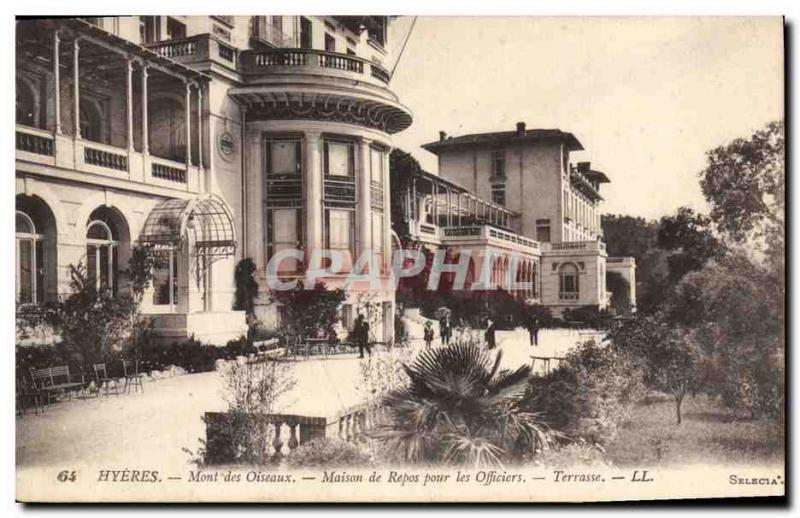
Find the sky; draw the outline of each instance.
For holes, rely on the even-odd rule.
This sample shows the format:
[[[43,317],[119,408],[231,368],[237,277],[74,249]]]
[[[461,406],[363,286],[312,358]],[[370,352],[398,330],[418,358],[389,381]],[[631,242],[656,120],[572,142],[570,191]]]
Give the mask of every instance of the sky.
[[[528,128],[556,128],[574,133],[586,150],[571,155],[572,162],[587,160],[610,177],[612,183],[602,186],[603,212],[658,218],[684,205],[707,212],[697,176],[705,164],[705,152],[738,137],[747,137],[771,120],[783,118],[783,27],[781,18],[649,18],[418,17],[390,86],[414,115],[412,127],[394,136],[394,145],[413,154],[427,171],[438,173],[436,157],[418,146],[438,139],[440,129],[452,136],[470,133],[513,130],[517,121],[525,121]],[[413,17],[398,18],[390,35],[397,45],[409,31]]]

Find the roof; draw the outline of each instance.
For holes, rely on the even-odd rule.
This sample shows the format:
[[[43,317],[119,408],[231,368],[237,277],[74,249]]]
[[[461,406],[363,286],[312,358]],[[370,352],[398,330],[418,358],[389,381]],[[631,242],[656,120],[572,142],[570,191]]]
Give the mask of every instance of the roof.
[[[570,151],[578,151],[584,149],[582,145],[572,133],[562,131],[558,129],[530,129],[525,131],[524,135],[518,135],[516,131],[511,131],[471,134],[456,137],[452,137],[422,145],[424,149],[437,154],[441,149],[478,145],[490,145],[541,140],[558,140],[566,144]]]
[[[591,169],[583,172],[589,179],[596,181],[599,183],[610,183],[609,177],[604,173],[600,171]]]

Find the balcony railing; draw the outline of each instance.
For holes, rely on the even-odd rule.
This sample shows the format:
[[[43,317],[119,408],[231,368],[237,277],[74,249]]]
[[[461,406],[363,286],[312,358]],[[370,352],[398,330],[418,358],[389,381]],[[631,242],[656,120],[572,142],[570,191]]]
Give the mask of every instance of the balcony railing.
[[[280,67],[305,68],[310,72],[334,69],[354,75],[356,79],[368,81],[376,80],[382,85],[388,84],[390,80],[389,72],[379,65],[355,56],[310,49],[279,48],[270,50],[250,51],[243,51],[240,56],[243,73],[257,74],[262,73],[267,69]]]
[[[190,64],[205,61],[212,61],[230,68],[236,68],[238,64],[238,50],[234,47],[209,34],[200,34],[187,38],[176,40],[163,41],[146,45],[148,49],[162,57],[168,58],[183,64]]]
[[[81,139],[75,139],[70,136],[17,124],[16,131],[17,161],[57,167],[60,171],[87,173],[106,176],[110,179],[127,181],[194,193],[199,192],[200,184],[200,168],[194,165],[189,166],[185,163],[166,159],[120,147]],[[57,170],[51,170],[52,175]]]
[[[84,163],[115,170],[124,171],[128,171],[128,162],[127,151],[119,150],[110,146],[102,146],[95,144],[87,144],[84,148]]]
[[[54,151],[53,138],[52,133],[39,129],[20,126],[17,126],[16,135],[16,149],[21,151],[48,156],[54,156]]]
[[[480,226],[469,226],[447,227],[440,228],[442,240],[476,239],[484,241],[491,244],[513,248],[522,252],[538,254],[540,249],[540,245],[537,241],[487,225]]]
[[[593,251],[606,252],[606,244],[601,241],[594,240],[592,241],[575,241],[555,243],[551,242],[547,243],[543,243],[543,247],[544,251],[563,252],[576,251],[580,252],[587,251]]]

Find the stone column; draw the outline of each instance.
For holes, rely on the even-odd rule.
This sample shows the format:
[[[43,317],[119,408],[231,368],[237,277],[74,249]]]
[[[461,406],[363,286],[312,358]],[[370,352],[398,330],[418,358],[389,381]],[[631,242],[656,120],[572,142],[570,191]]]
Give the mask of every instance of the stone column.
[[[368,139],[362,138],[359,143],[360,157],[360,166],[357,172],[357,189],[358,195],[356,217],[357,217],[358,241],[357,252],[360,256],[366,251],[371,249],[371,225],[372,221],[371,214],[371,158],[370,153],[372,141]]]
[[[134,151],[133,124],[133,84],[132,86],[133,78],[133,63],[132,59],[128,59],[127,63],[126,86],[127,116],[127,140],[129,153]]]
[[[321,132],[304,132],[305,154],[303,167],[305,198],[305,229],[306,257],[310,258],[313,252],[322,248],[323,244],[323,213],[322,209],[323,187],[323,178],[321,148]],[[309,265],[310,268],[315,268],[320,265]]]
[[[203,104],[202,84],[197,84],[197,124],[198,132],[197,130],[198,150],[198,166],[202,169],[204,164],[203,157]]]
[[[142,84],[142,131],[142,152],[145,156],[149,154],[149,141],[148,118],[148,92],[147,88],[148,84],[148,70],[146,64],[142,64],[142,76],[141,80]]]
[[[391,149],[386,148],[383,153],[383,209],[384,209],[382,221],[384,226],[383,237],[383,244],[384,263],[382,266],[383,272],[388,272],[391,265],[392,246],[391,223],[391,207],[390,174],[389,170],[390,166],[389,158]]]
[[[80,44],[78,38],[76,38],[73,43],[73,68],[74,96],[73,120],[74,126],[74,138],[79,139],[81,138],[80,129],[80,104],[79,81],[79,54]]]
[[[191,158],[191,84],[187,81],[185,84],[185,115],[186,137],[186,164],[187,168],[192,165]]]
[[[53,36],[53,63],[54,85],[55,118],[55,126],[54,130],[56,134],[62,134],[61,121],[60,85],[60,57],[59,53],[60,45],[60,38],[59,33],[56,29]]]

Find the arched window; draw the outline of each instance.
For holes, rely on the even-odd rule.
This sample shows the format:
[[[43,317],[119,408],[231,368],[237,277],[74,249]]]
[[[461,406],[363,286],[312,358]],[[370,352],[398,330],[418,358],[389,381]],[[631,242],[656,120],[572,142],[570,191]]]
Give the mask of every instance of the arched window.
[[[150,116],[149,127],[150,154],[163,158],[183,162],[186,156],[186,116],[183,103],[168,97],[152,100],[149,104],[149,112]]]
[[[118,280],[118,237],[109,224],[101,220],[92,220],[87,227],[86,237],[87,241],[87,277],[90,282],[94,282],[97,290],[108,290],[116,296]]]
[[[44,278],[44,236],[37,232],[37,228],[32,218],[26,213],[22,211],[16,211],[16,302],[22,304],[43,302],[45,285]]]
[[[571,263],[565,263],[559,267],[559,298],[563,300],[577,300],[579,293],[579,279],[577,266]]]
[[[86,140],[97,142],[104,142],[103,137],[103,118],[97,106],[92,102],[83,99],[80,103],[80,125],[81,137]]]
[[[18,80],[16,84],[16,122],[19,124],[34,127],[36,126],[36,107],[34,94],[31,88],[24,82]]]

